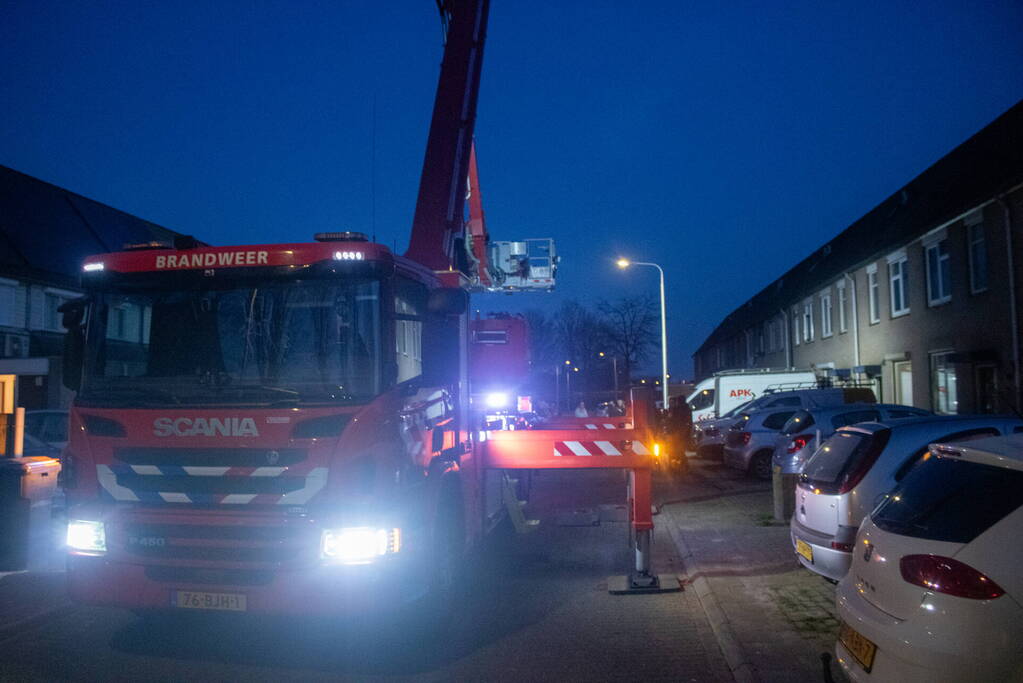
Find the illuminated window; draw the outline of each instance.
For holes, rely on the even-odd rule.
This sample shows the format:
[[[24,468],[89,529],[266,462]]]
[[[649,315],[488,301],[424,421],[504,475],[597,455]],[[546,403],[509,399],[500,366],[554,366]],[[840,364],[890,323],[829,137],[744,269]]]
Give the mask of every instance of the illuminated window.
[[[814,338],[813,301],[811,297],[804,301],[803,308],[803,340],[806,342],[812,342]]]
[[[957,375],[951,352],[931,353],[931,386],[933,411],[938,414],[958,414]]]

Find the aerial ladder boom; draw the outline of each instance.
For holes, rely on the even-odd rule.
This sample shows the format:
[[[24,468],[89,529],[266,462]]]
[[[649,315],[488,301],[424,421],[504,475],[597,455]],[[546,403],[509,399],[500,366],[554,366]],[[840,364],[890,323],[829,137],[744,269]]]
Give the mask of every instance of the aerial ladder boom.
[[[489,0],[438,0],[438,6],[447,29],[446,42],[422,172],[409,247],[404,255],[436,271],[458,270],[471,277],[465,249],[463,213],[471,144],[473,137],[489,5]]]

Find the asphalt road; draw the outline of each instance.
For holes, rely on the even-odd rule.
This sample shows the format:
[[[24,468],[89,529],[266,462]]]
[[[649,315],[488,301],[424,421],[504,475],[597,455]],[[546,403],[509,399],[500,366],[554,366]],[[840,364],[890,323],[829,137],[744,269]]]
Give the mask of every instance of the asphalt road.
[[[381,619],[379,623],[239,618],[205,614],[158,620],[141,619],[126,611],[72,605],[64,598],[60,571],[36,571],[0,578],[0,681],[69,680],[246,680],[589,681],[727,681],[732,679],[697,597],[690,591],[652,595],[613,596],[607,592],[607,576],[625,573],[632,562],[624,513],[624,483],[620,472],[546,472],[536,479],[529,514],[542,522],[533,534],[495,538],[447,620],[417,610]],[[663,523],[654,532],[654,568],[670,583],[682,572],[677,553]]]

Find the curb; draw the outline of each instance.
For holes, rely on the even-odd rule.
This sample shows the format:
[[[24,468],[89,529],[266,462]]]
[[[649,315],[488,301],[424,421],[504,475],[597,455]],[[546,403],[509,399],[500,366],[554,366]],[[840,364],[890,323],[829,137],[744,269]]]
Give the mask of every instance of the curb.
[[[667,529],[679,552],[687,576],[696,576],[687,584],[692,586],[703,609],[723,655],[735,681],[739,683],[752,683],[758,680],[754,672],[755,670],[735,634],[727,617],[721,609],[710,585],[692,551],[685,542],[682,533],[671,514],[664,515]]]

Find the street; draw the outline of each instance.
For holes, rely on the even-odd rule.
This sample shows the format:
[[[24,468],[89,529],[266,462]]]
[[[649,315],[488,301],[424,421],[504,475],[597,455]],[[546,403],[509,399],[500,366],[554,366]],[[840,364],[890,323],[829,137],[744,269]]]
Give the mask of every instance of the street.
[[[383,619],[380,623],[245,619],[206,614],[143,620],[126,611],[73,605],[63,597],[63,575],[58,566],[37,563],[35,571],[9,574],[0,579],[1,680],[425,680],[644,680],[699,681],[820,679],[819,653],[829,649],[836,628],[829,584],[797,567],[788,548],[787,527],[771,522],[768,486],[725,470],[718,464],[695,460],[683,484],[658,477],[654,567],[665,582],[680,581],[685,589],[676,593],[618,596],[607,593],[607,576],[624,573],[631,563],[621,472],[544,472],[536,479],[528,515],[541,520],[538,531],[524,536],[498,533],[475,568],[451,616],[440,622],[415,612]]]

